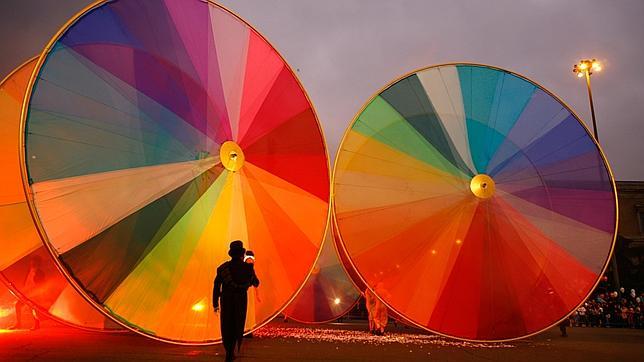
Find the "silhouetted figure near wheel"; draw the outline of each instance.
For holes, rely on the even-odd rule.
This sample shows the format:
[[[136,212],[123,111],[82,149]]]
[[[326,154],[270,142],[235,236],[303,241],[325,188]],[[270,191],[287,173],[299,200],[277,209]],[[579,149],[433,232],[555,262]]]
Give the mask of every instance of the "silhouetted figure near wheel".
[[[45,275],[42,269],[42,261],[39,256],[33,256],[30,260],[29,270],[23,284],[22,290],[31,291],[32,296],[38,296],[38,291],[45,278]],[[27,307],[31,313],[34,323],[30,330],[35,330],[40,328],[40,318],[36,310],[30,305],[18,299],[15,303],[14,308],[15,309],[16,323],[8,329],[18,329],[22,328],[22,313],[23,307]]]
[[[568,318],[566,318],[558,324],[561,334],[562,337],[568,337],[567,331],[567,327],[570,327],[570,319]]]
[[[366,305],[369,318],[369,325],[370,333],[381,336],[384,335],[384,331],[388,321],[388,313],[387,308],[381,300],[367,287],[365,294]],[[378,282],[375,289],[381,297],[389,294],[387,292],[384,288],[384,284],[382,282]]]
[[[218,267],[213,290],[213,306],[218,313],[221,305],[220,317],[221,331],[224,347],[226,351],[226,361],[230,361],[234,359],[234,350],[236,345],[243,335],[247,309],[247,290],[252,286],[258,287],[259,281],[255,274],[253,264],[245,263],[243,259],[246,251],[241,241],[237,240],[231,243],[228,253],[231,259]]]

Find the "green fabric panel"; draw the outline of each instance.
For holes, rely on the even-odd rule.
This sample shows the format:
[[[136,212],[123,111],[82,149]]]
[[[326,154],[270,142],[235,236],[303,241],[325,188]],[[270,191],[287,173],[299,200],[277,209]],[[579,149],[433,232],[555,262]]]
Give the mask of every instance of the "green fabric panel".
[[[228,178],[231,174],[226,169],[202,196],[172,227],[161,239],[158,243],[140,262],[129,276],[135,280],[149,286],[151,290],[144,299],[138,300],[142,308],[151,309],[159,308],[158,302],[169,300],[177,290],[178,285],[183,276],[185,268],[191,259],[195,257],[194,252],[203,234],[205,228],[211,220],[211,216]]]
[[[62,262],[66,265],[68,270],[74,271],[74,277],[99,303],[103,303],[125,278],[135,269],[138,264],[158,243],[163,237],[202,196],[216,181],[222,172],[223,168],[219,165],[200,176],[153,202],[122,220],[86,242],[68,251],[60,256]],[[93,262],[88,265],[89,259]]]
[[[367,137],[371,137],[393,148],[443,171],[459,176],[465,177],[462,171],[457,168],[443,156],[431,145],[387,102],[382,97],[378,96],[370,103],[360,115],[354,124],[352,129],[362,134]]]
[[[472,175],[470,171],[458,153],[433,106],[424,88],[417,75],[414,74],[396,83],[383,92],[380,96],[385,100],[420,134],[446,159],[465,173]]]

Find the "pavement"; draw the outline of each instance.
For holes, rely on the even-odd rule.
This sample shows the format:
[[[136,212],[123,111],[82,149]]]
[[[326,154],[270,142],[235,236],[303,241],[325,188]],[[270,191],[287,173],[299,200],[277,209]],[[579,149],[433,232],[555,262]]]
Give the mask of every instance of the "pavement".
[[[254,337],[245,339],[241,355],[236,361],[450,361],[612,361],[644,361],[644,330],[591,328],[570,328],[568,338],[560,337],[558,329],[551,329],[541,334],[524,340],[501,343],[470,343],[433,335],[404,325],[392,326],[386,336],[374,336],[364,332],[366,326],[361,322],[340,323],[309,326],[291,322],[287,323],[281,321],[271,323],[254,333]],[[12,331],[0,330],[0,361],[219,361],[223,361],[224,351],[222,345],[206,346],[184,346],[162,343],[131,333],[114,334],[90,332],[54,325],[47,325],[39,330],[33,331],[24,330]]]

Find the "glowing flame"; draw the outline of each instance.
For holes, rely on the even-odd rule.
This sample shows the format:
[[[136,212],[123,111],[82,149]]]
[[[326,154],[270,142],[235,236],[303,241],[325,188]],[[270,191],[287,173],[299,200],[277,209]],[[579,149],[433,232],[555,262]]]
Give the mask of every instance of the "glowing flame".
[[[199,312],[200,312],[206,309],[206,308],[205,304],[201,301],[193,305],[191,309],[194,311]]]
[[[1,308],[0,306],[0,318],[3,318],[13,313],[14,312],[13,308]]]
[[[338,305],[339,303],[340,305],[341,299],[339,298],[335,298],[334,300],[334,304]]]

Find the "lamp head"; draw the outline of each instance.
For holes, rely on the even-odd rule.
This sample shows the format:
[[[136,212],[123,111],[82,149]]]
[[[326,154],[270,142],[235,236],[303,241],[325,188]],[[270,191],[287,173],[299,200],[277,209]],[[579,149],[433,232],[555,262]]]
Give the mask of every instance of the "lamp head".
[[[593,58],[594,59],[583,59],[573,66],[573,72],[580,78],[585,76],[586,74],[590,76],[595,72],[601,71],[602,69],[601,63],[598,60]]]

